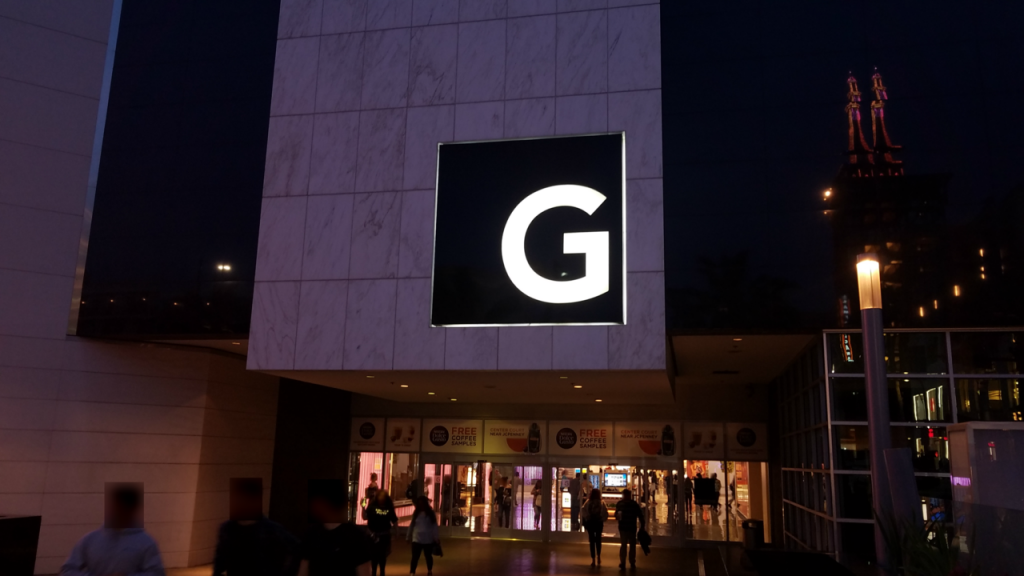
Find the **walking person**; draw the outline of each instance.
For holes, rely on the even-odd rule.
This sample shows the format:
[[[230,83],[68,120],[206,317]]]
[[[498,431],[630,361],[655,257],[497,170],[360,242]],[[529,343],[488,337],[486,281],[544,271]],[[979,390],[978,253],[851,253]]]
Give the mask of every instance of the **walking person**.
[[[301,561],[299,576],[356,576],[358,568],[370,562],[374,543],[365,530],[346,520],[347,516],[347,498],[342,485],[333,486],[324,481],[311,481],[309,502],[310,514],[314,520],[301,545]]]
[[[262,510],[263,489],[262,478],[236,478],[230,480],[229,520],[220,525],[213,567],[213,576],[245,574],[251,576],[293,576],[299,568],[299,542],[280,525],[267,519]]]
[[[589,497],[583,505],[581,511],[583,524],[588,536],[592,567],[601,564],[601,552],[603,527],[609,516],[607,508],[603,502],[601,491],[595,488],[591,490]]]
[[[425,557],[428,576],[432,576],[433,558],[435,548],[439,548],[440,542],[438,522],[435,513],[426,497],[422,496],[415,500],[415,508],[410,525],[407,538],[412,547],[412,555],[410,569],[410,574],[415,574],[421,554]]]
[[[570,481],[568,491],[569,491],[570,499],[571,531],[580,531],[579,513],[580,515],[580,500],[579,496],[581,487],[580,474],[577,472],[575,477]]]
[[[508,477],[501,478],[501,486],[499,490],[499,507],[500,511],[499,520],[499,526],[505,528],[510,528],[511,520],[511,513],[513,496],[513,492],[510,481]]]
[[[619,569],[624,571],[628,553],[628,557],[631,568],[636,568],[637,522],[641,530],[646,529],[646,520],[642,509],[638,503],[633,500],[631,491],[627,489],[622,492],[622,497],[616,505],[615,517],[618,522],[618,527],[620,538],[620,560]]]
[[[373,553],[371,559],[371,570],[372,576],[377,576],[379,567],[381,576],[385,576],[385,570],[387,559],[391,551],[392,527],[399,525],[393,502],[387,490],[378,490],[375,498],[363,512],[363,516],[371,533],[376,537],[377,541],[373,548]]]
[[[687,520],[689,520],[689,516],[692,510],[694,486],[693,480],[688,476],[684,476],[683,483],[684,510]]]
[[[719,509],[722,489],[722,485],[721,481],[717,478],[717,473],[712,473],[711,478],[714,482],[714,502],[713,508],[716,514]]]
[[[536,479],[531,493],[533,500],[534,520],[535,530],[541,530],[542,506],[542,479]]]
[[[105,499],[105,521],[103,527],[90,532],[80,539],[61,568],[59,576],[82,576],[128,574],[135,576],[164,576],[165,572],[156,542],[141,526],[142,494],[136,486],[122,485],[108,488]]]

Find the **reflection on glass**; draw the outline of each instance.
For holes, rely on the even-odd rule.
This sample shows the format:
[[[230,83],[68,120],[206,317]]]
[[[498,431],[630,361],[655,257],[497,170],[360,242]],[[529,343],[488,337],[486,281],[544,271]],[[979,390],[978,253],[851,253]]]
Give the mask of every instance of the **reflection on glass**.
[[[947,361],[945,333],[939,332],[918,333],[898,332],[885,334],[885,344],[887,363],[887,371],[891,374],[947,374]]]
[[[863,378],[834,378],[831,380],[833,399],[832,397],[834,418],[839,421],[867,421],[867,411],[865,382]]]
[[[1019,421],[1024,420],[1021,403],[1021,388],[1019,379],[958,379],[956,383],[956,387],[958,418],[960,422],[975,421]]]
[[[955,332],[950,334],[954,370],[955,374],[1019,374],[1020,365],[1024,359],[1024,334],[1008,332]]]
[[[839,509],[839,517],[843,518],[866,519],[871,519],[873,507],[870,475],[864,474],[836,474],[836,488],[838,493]]]
[[[949,473],[949,449],[946,428],[922,426],[916,427],[900,427],[896,426],[891,428],[891,442],[893,448],[910,448],[914,470],[920,472]],[[869,429],[867,425],[848,426],[844,425],[834,427],[836,448],[835,456],[837,468],[841,470],[870,470],[870,456]]]
[[[864,372],[863,365],[862,338],[859,332],[853,333],[831,333],[827,334],[829,361],[829,372],[841,374],[860,374]]]
[[[952,420],[952,414],[949,408],[948,387],[948,379],[890,379],[888,383],[889,387],[889,396],[890,418],[892,422],[947,422]]]

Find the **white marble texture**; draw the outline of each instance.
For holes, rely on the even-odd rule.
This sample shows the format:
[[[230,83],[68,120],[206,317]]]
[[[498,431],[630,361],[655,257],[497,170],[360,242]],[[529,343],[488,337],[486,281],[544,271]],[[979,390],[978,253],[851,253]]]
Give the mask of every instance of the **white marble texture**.
[[[306,197],[286,197],[284,198],[264,198],[262,203],[255,278],[256,282],[265,281],[299,280],[301,276],[303,236],[306,213]]]
[[[281,0],[278,27],[278,38],[287,38],[320,35],[321,27],[321,17],[323,10],[323,0]]]
[[[435,191],[431,190],[413,191],[403,193],[401,212],[401,223],[398,276],[402,278],[429,278],[431,274],[432,262],[433,234]]]
[[[412,32],[409,71],[409,106],[418,106],[455,103],[456,64],[458,37],[458,26],[453,24],[448,25],[413,28]]]
[[[359,112],[331,114],[319,114],[315,116],[309,172],[308,195],[348,193],[354,192],[355,181],[359,120]]]
[[[459,13],[460,21],[488,20],[505,18],[507,14],[507,6],[509,0],[461,0]],[[513,3],[517,0],[511,0]]]
[[[563,326],[553,328],[552,347],[553,370],[603,370],[608,368],[608,326]]]
[[[588,10],[595,10],[607,8],[608,4],[608,0],[557,0],[557,5],[558,11],[562,12]]]
[[[434,328],[430,326],[430,305],[431,283],[429,278],[422,279],[404,279],[398,281],[397,306],[395,329],[395,349],[399,352],[394,359],[394,370],[444,370],[446,329],[442,328]]]
[[[556,17],[551,15],[509,19],[507,29],[506,98],[523,98],[549,96],[555,95],[556,63]]]
[[[368,0],[323,0],[322,34],[332,34],[352,32],[365,30],[366,24],[366,13]]]
[[[506,102],[504,113],[504,137],[511,138],[545,136],[554,135],[555,131],[555,98],[540,98],[539,99],[511,100]]]
[[[627,180],[627,271],[632,272],[664,271],[664,223],[663,200],[663,181],[658,179]]]
[[[661,94],[660,90],[609,94],[608,115],[609,131],[626,131],[627,166],[627,178],[660,178],[663,172]]]
[[[360,112],[360,131],[356,185],[356,191],[380,191],[401,189],[404,178],[403,171],[405,143],[406,109],[389,109]]]
[[[355,279],[393,278],[397,275],[402,194],[395,192],[378,192],[369,194],[357,194],[354,198],[352,213],[351,252],[349,268],[349,277]]]
[[[299,355],[292,354],[296,368],[336,370],[558,370],[663,369],[665,365],[661,99],[659,5],[648,0],[284,0],[265,183],[265,197],[309,194],[298,210],[267,206],[261,226],[257,285],[302,279],[301,292],[293,289]],[[449,328],[429,328],[437,143],[626,131],[629,316],[627,326]],[[259,343],[250,356],[268,355],[268,365],[281,362],[280,346]],[[314,6],[323,5],[319,32]]]
[[[313,281],[302,283],[299,307],[296,340],[295,369],[316,369],[343,370],[345,325],[348,290],[348,283],[344,281]]]
[[[344,366],[348,370],[392,369],[392,361],[394,349],[396,299],[397,284],[395,280],[350,280],[346,313],[344,348]]]
[[[410,26],[412,11],[412,0],[368,0],[366,12],[366,30],[373,30],[392,29]]]
[[[586,134],[606,132],[608,127],[607,117],[608,107],[608,94],[593,94],[595,95],[564,96],[556,99],[556,135]]]
[[[363,83],[364,33],[347,34],[327,35],[321,37],[320,52],[320,61],[316,90],[316,111],[321,112],[352,111],[360,109]]]
[[[410,29],[406,28],[395,29],[366,33],[364,53],[362,94],[362,109],[388,108],[405,107],[407,100],[409,83],[410,39]]]
[[[457,101],[464,102],[494,101],[504,98],[505,70],[505,42],[506,24],[504,20],[495,20],[459,24],[458,64],[457,71]]]
[[[307,192],[314,120],[312,115],[270,118],[269,124],[263,193],[264,197],[305,195]]]
[[[660,26],[660,5],[650,5],[615,9],[608,12],[609,34],[608,75],[609,90],[616,91],[655,89],[661,87],[661,49]]]
[[[454,137],[455,106],[437,106],[412,108],[408,109],[404,174],[405,189],[417,189],[434,188],[436,181],[437,152],[439,143],[452,141]]]
[[[606,92],[608,85],[607,52],[607,11],[588,11],[559,14],[557,18],[557,63],[558,67],[557,86],[557,95],[570,95]]]
[[[319,37],[278,40],[277,46],[273,79],[273,89],[270,112],[272,116],[281,115],[311,113],[314,108],[318,63]]]
[[[302,261],[302,280],[312,280],[343,279],[348,278],[351,246],[354,194],[341,194],[343,195],[312,196],[308,198]]]
[[[413,0],[412,26],[434,25],[457,22],[459,17],[459,0]]]
[[[495,139],[503,137],[504,129],[504,102],[498,101],[473,104],[460,104],[456,106],[455,115],[455,125],[454,136],[456,141],[466,141]]]
[[[295,342],[300,284],[296,282],[257,282],[255,286],[247,362],[247,368],[253,370],[293,369],[294,364]]]
[[[553,327],[503,327],[499,329],[498,348],[498,370],[551,370],[553,366],[552,357],[552,337]]]
[[[556,12],[557,8],[557,0],[513,0],[509,3],[508,10],[508,14],[509,18],[542,14],[550,14]]]
[[[445,370],[492,370],[497,369],[497,354],[498,328],[443,328],[446,334],[445,355]]]
[[[664,272],[659,272],[627,273],[628,294],[627,317],[626,325],[608,327],[608,369],[634,369],[661,370],[666,368],[665,299]]]

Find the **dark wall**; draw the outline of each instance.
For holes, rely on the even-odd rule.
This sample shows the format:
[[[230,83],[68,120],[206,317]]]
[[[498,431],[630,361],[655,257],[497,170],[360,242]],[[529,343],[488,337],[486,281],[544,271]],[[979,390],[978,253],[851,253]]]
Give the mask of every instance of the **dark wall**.
[[[347,480],[348,474],[351,392],[282,378],[279,391],[269,517],[300,537],[306,531],[308,479],[338,479]]]
[[[78,335],[107,337],[176,336],[236,336],[248,333],[251,306],[280,0],[124,0],[120,19],[79,316]],[[216,268],[227,263],[231,271]]]

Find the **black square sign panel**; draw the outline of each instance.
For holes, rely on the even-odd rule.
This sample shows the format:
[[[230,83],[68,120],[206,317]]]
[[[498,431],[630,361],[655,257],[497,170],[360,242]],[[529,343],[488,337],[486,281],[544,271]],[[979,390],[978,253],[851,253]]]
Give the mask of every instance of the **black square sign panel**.
[[[431,324],[435,326],[545,325],[572,324],[625,324],[625,134],[614,134],[443,144],[439,146],[434,247]]]

